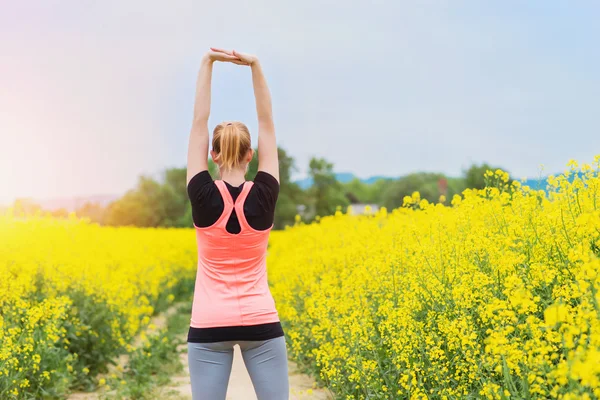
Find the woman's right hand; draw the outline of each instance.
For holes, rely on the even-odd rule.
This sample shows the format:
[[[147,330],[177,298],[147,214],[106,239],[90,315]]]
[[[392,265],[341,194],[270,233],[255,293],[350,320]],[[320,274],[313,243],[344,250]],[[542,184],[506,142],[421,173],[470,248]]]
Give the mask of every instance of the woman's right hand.
[[[250,54],[242,53],[232,50],[230,51],[218,48],[212,48],[211,46],[211,51],[222,54],[229,57],[233,57],[237,60],[244,62],[240,65],[251,65],[259,60],[256,56]]]

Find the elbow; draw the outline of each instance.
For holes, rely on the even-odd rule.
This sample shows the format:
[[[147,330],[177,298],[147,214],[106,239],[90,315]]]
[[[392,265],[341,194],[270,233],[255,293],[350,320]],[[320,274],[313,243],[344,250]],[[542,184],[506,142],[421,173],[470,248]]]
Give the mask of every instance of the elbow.
[[[207,115],[198,115],[193,117],[192,126],[193,128],[202,127],[208,126],[208,122],[209,116]]]
[[[268,118],[264,119],[259,118],[258,123],[259,127],[259,131],[267,133],[269,132],[274,133],[275,127],[274,129],[274,124],[272,118]]]

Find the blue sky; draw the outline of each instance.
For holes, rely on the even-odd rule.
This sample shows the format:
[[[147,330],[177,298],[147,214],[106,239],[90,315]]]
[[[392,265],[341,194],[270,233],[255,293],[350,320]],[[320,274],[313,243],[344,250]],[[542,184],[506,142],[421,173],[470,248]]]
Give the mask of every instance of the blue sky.
[[[458,175],[473,162],[488,162],[508,169],[516,178],[539,176],[541,163],[548,174],[563,170],[569,158],[590,162],[600,151],[600,54],[598,50],[600,3],[552,1],[352,1],[342,2],[307,0],[300,2],[252,1],[96,1],[86,0],[14,1],[0,0],[0,129],[2,154],[0,161],[0,204],[21,195],[39,198],[121,193],[134,185],[139,174],[157,174],[166,167],[184,166],[197,70],[201,56],[211,45],[255,53],[261,58],[271,89],[279,143],[297,160],[297,178],[304,177],[310,156],[322,156],[334,163],[337,171],[352,172],[361,177],[376,175],[397,176],[420,170]],[[250,71],[242,66],[218,64],[214,67],[211,127],[223,120],[241,120],[249,125],[256,146],[256,127]]]

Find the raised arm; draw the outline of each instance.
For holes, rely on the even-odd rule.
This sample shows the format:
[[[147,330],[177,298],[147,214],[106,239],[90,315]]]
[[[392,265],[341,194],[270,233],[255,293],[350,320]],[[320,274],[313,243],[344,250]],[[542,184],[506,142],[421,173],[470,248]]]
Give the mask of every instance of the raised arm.
[[[258,122],[258,170],[267,172],[273,176],[279,181],[279,171],[278,152],[273,119],[271,97],[270,93],[260,62],[256,56],[240,53],[234,50],[232,54],[244,62],[251,66],[253,84],[256,106]]]
[[[189,183],[193,176],[202,171],[208,169],[208,155],[209,143],[208,120],[210,114],[211,92],[211,82],[213,62],[208,53],[203,56],[197,80],[195,100],[192,125],[189,138],[187,162],[187,183]]]
[[[187,162],[187,184],[197,173],[208,169],[208,156],[209,142],[208,121],[210,113],[212,68],[214,61],[225,61],[243,65],[249,65],[235,56],[225,54],[211,50],[205,54],[202,58],[200,69],[198,74],[192,125],[189,138]]]

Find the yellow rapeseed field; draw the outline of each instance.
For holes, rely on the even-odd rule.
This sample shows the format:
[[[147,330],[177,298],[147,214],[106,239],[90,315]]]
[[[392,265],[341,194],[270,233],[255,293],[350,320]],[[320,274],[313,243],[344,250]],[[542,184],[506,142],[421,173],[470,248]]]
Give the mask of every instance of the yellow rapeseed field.
[[[572,164],[565,175],[551,178],[551,194],[522,187],[502,171],[488,172],[489,189],[469,190],[449,201],[431,204],[415,195],[405,198],[405,207],[362,217],[339,213],[312,224],[299,223],[283,231],[272,232],[268,258],[268,272],[272,290],[288,339],[290,356],[312,369],[340,399],[560,398],[565,399],[600,398],[600,155],[592,166]],[[196,266],[195,238],[192,229],[153,229],[100,227],[82,220],[0,215],[0,398],[62,398],[70,387],[90,384],[111,358],[123,350],[156,309],[161,310],[174,299],[191,299]]]
[[[58,220],[46,217],[19,218],[15,216],[0,216],[0,399],[19,398],[62,398],[70,386],[87,384],[97,372],[104,371],[107,361],[127,347],[133,335],[144,325],[148,323],[155,307],[163,307],[176,297],[189,292],[189,282],[195,277],[196,257],[195,239],[191,230],[121,228],[101,227],[74,218]]]
[[[376,399],[537,398],[588,399],[600,396],[600,201],[599,156],[593,165],[579,166],[573,161],[565,175],[550,178],[551,194],[519,186],[519,182],[509,183],[509,175],[500,171],[486,173],[492,188],[466,191],[452,200],[450,206],[428,203],[416,194],[405,199],[405,207],[388,212],[384,209],[372,216],[354,217],[343,214],[322,218],[318,224],[304,225],[273,233],[268,261],[272,290],[291,345],[292,356],[312,366],[339,399]]]

